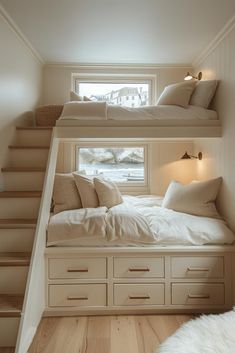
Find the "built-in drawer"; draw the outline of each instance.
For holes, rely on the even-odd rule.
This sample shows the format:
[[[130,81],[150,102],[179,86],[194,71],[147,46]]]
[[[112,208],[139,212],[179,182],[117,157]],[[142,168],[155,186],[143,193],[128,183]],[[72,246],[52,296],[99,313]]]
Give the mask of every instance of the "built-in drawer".
[[[60,259],[49,259],[49,278],[52,279],[91,279],[106,278],[107,274],[106,263],[106,258],[78,258],[64,259],[58,258]]]
[[[224,284],[222,283],[215,284],[199,283],[172,283],[172,304],[175,305],[224,305]]]
[[[119,306],[127,306],[158,305],[163,305],[165,301],[164,298],[164,284],[161,283],[157,284],[149,284],[114,284],[114,305]]]
[[[49,285],[49,306],[54,307],[75,307],[106,306],[106,284],[79,284],[77,285]]]
[[[138,278],[136,277],[142,278],[146,277],[147,278],[155,278],[159,277],[160,278],[164,277],[164,257],[150,258],[145,257],[141,258],[131,258],[119,257],[114,259],[114,277],[119,278]]]
[[[223,278],[224,274],[224,258],[221,256],[195,256],[189,257],[171,257],[171,274],[172,278],[203,278],[207,277],[212,278]]]

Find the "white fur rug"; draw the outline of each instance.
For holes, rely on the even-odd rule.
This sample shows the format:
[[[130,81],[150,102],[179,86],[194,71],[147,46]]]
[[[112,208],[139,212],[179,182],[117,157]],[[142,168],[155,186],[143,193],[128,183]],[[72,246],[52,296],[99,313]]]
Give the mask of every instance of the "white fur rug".
[[[156,353],[235,353],[235,308],[231,311],[223,314],[215,315],[204,315],[199,318],[190,321],[184,324],[157,349]]]

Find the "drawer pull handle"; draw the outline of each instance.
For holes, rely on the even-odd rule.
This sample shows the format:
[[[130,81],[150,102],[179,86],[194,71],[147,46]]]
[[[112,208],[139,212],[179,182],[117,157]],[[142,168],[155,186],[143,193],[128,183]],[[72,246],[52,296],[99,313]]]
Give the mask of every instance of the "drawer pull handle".
[[[211,270],[209,268],[195,267],[189,267],[188,266],[187,271],[200,271],[207,272]]]
[[[137,294],[137,296],[133,295],[129,295],[129,299],[150,299],[150,296],[148,295],[142,295],[138,296]]]
[[[191,299],[210,299],[210,295],[208,294],[188,294],[188,298]]]
[[[67,270],[68,273],[75,273],[73,272],[82,273],[87,273],[88,272],[88,268],[75,269],[69,268]]]
[[[129,272],[148,272],[151,270],[148,268],[129,268]]]
[[[73,301],[74,300],[88,300],[88,297],[84,296],[77,297],[75,296],[69,296],[68,295],[67,300]]]

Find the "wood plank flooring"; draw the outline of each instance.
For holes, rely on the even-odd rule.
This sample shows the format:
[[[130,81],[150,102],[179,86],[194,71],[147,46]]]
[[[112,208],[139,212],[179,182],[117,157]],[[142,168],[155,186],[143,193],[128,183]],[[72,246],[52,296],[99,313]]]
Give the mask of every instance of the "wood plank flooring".
[[[28,353],[124,353],[152,353],[156,351],[157,346],[169,336],[185,322],[193,318],[193,316],[187,315],[151,315],[147,316],[141,315],[136,316],[101,316],[81,317],[43,318],[41,322],[36,335]]]

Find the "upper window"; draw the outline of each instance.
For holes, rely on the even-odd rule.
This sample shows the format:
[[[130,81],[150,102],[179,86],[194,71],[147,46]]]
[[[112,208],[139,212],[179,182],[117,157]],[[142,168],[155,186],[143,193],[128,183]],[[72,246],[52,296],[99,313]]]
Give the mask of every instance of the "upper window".
[[[85,96],[94,101],[105,101],[109,104],[115,105],[119,105],[129,107],[138,107],[152,104],[152,88],[153,78],[142,78],[142,77],[133,79],[132,77],[121,78],[119,77],[106,75],[105,77],[101,77],[97,76],[92,77],[79,75],[80,76],[74,76],[74,86],[76,92],[81,96]]]

